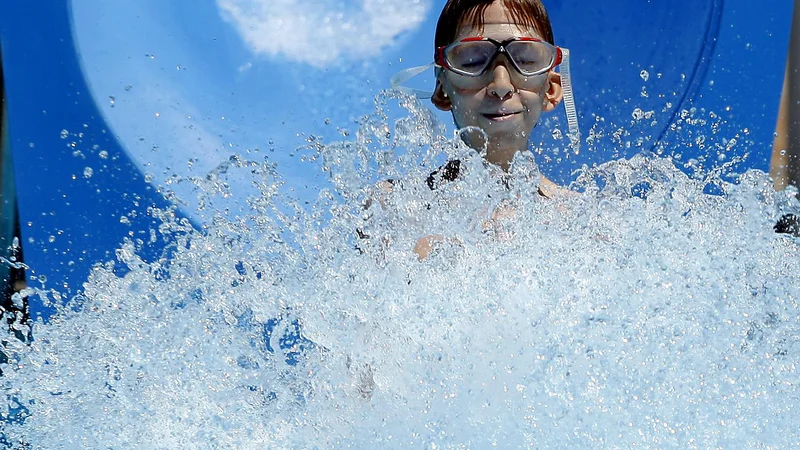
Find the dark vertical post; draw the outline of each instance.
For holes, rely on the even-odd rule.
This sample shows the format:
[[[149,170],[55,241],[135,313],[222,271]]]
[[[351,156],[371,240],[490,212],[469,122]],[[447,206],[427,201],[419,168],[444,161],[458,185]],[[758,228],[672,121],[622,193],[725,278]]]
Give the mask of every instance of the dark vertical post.
[[[5,318],[9,323],[17,319],[27,320],[27,302],[23,299],[17,302],[13,301],[13,295],[24,287],[25,279],[24,271],[19,265],[22,261],[19,218],[16,197],[16,188],[8,127],[8,110],[5,98],[6,87],[4,81],[2,59],[0,52],[0,256],[2,260],[0,264],[0,318]]]

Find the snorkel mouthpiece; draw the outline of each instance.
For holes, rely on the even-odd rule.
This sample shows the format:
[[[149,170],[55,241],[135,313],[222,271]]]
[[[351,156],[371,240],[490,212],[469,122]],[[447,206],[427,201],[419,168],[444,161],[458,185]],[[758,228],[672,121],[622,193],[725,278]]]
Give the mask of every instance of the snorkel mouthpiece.
[[[577,154],[580,149],[581,137],[579,127],[576,107],[572,88],[570,66],[570,53],[568,49],[562,48],[562,60],[560,66],[560,70],[562,86],[563,98],[568,125],[568,136],[570,140],[570,145],[574,150]]]

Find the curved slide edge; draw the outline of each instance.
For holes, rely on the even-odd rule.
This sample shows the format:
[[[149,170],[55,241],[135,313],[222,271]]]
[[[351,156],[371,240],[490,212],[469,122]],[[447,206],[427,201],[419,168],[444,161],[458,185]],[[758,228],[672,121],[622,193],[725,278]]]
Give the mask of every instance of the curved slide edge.
[[[89,91],[80,68],[70,30],[68,4],[64,0],[48,2],[13,2],[5,7],[0,25],[0,40],[6,80],[10,146],[16,162],[14,169],[21,226],[21,235],[29,286],[53,289],[67,297],[78,293],[94,264],[111,260],[125,237],[149,241],[149,231],[155,224],[147,210],[153,206],[166,207],[168,203],[145,180],[107,127]],[[34,315],[49,313],[38,298],[32,298],[30,308]],[[151,256],[160,252],[154,247]]]

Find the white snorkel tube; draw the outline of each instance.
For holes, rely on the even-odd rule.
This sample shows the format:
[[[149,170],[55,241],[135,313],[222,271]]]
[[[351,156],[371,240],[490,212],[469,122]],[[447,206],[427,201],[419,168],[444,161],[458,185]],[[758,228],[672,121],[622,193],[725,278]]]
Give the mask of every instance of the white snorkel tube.
[[[571,80],[570,59],[570,53],[568,49],[561,48],[562,58],[559,65],[560,69],[563,99],[568,125],[568,131],[567,135],[570,141],[569,145],[576,153],[580,151],[581,138],[576,107]],[[415,89],[409,87],[403,86],[404,83],[433,67],[437,67],[436,63],[432,63],[427,65],[408,68],[400,71],[391,77],[390,81],[392,89],[420,99],[429,99],[433,96],[433,92]]]
[[[570,140],[570,145],[576,153],[580,150],[581,138],[576,107],[571,80],[570,59],[570,50],[562,48],[562,60],[560,65],[560,69],[562,88],[563,99],[568,125],[568,137]]]

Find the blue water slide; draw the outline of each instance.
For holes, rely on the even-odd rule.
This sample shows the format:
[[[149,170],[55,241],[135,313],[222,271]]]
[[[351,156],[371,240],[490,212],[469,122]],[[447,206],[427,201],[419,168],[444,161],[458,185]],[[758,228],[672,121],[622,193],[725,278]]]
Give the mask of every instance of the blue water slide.
[[[154,223],[148,215],[148,207],[168,205],[147,183],[106,124],[87,85],[77,58],[70,28],[68,4],[61,1],[5,2],[0,27],[0,38],[5,76],[10,146],[14,156],[14,170],[21,227],[21,239],[25,260],[30,269],[27,273],[29,286],[54,288],[67,295],[77,292],[93,264],[111,260],[124,237],[147,239]],[[34,298],[29,308],[35,313],[44,310]]]
[[[593,129],[605,137],[602,150],[564,163],[565,173],[588,161],[599,162],[614,156],[627,156],[631,151],[624,139],[607,138],[622,127],[636,136],[627,136],[634,149],[656,150],[669,147],[669,154],[681,154],[685,160],[704,155],[717,156],[716,143],[728,147],[731,139],[736,139],[727,157],[749,155],[742,165],[767,171],[778,109],[791,25],[792,3],[786,0],[757,3],[737,0],[677,1],[668,2],[631,0],[615,2],[590,3],[577,1],[548,2],[557,43],[572,50],[576,101],[581,112],[582,137],[590,136]],[[692,133],[682,116],[707,122],[697,133]],[[614,143],[623,148],[617,154],[609,155]],[[709,131],[716,121],[715,135]]]
[[[575,0],[547,1],[558,44],[572,51],[573,80],[583,137],[589,140],[580,154],[561,159],[555,178],[564,183],[574,168],[646,150],[680,154],[682,161],[719,153],[721,147],[729,157],[749,155],[740,168],[767,169],[785,64],[792,10],[790,1],[705,0],[588,2]],[[131,151],[140,144],[126,136],[124,122],[113,127],[108,124],[115,96],[93,90],[87,74],[95,67],[83,61],[77,49],[73,5],[66,0],[5,2],[0,15],[0,41],[6,82],[9,132],[18,199],[23,247],[30,285],[44,285],[69,295],[79,291],[93,264],[110,260],[125,237],[147,241],[154,222],[148,212],[150,207],[167,205],[146,173],[147,162]],[[233,39],[222,28],[227,24],[217,18],[214,24],[220,29],[199,34],[183,46],[200,45],[211,55],[218,40],[199,41],[205,36]],[[718,122],[708,136],[688,131],[687,118]],[[136,17],[145,23],[164,24],[153,9],[142,8]],[[234,87],[211,83],[220,90],[205,95],[230,95]],[[428,15],[436,16],[444,1],[433,2]],[[99,45],[112,38],[100,34],[88,38]],[[214,11],[201,2],[191,5],[195,11]],[[379,72],[385,89],[391,67]],[[106,31],[125,26],[110,23]],[[187,148],[185,158],[192,158],[192,149]],[[250,67],[244,64],[238,71],[244,73]],[[32,305],[32,311],[41,311],[41,305]],[[121,55],[129,59],[146,55]],[[121,56],[106,52],[109,59]],[[180,9],[180,2],[168,6]],[[264,103],[265,115],[271,107]]]

